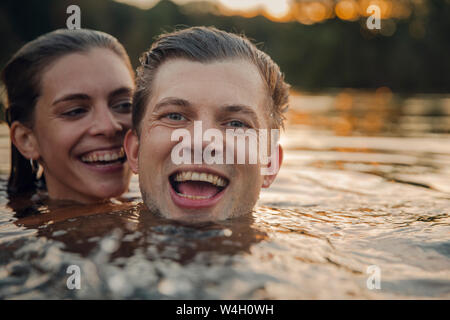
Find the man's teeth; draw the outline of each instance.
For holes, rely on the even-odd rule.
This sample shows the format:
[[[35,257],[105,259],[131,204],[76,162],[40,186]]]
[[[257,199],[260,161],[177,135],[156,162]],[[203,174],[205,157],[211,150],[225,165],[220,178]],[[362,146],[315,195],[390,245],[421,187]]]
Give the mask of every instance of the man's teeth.
[[[82,157],[81,160],[84,162],[94,162],[103,161],[107,162],[110,161],[114,161],[120,158],[123,158],[125,154],[123,148],[121,148],[120,151],[108,152],[101,152],[95,153],[95,152],[88,155]]]
[[[208,173],[204,173],[188,171],[177,173],[174,180],[177,182],[192,181],[199,181],[208,182],[217,186],[221,187],[225,187],[227,184],[226,180],[216,175]]]
[[[178,193],[177,194],[181,196],[189,199],[198,200],[204,199],[208,199],[211,197],[205,196],[197,196],[189,195],[181,193],[176,192]]]

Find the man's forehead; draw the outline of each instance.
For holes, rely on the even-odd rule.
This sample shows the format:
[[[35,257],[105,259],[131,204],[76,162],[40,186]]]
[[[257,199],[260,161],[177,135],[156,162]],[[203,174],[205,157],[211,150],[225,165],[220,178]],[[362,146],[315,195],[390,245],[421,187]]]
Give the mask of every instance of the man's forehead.
[[[267,106],[269,98],[266,86],[256,66],[250,62],[242,59],[225,60],[206,63],[195,62],[185,59],[173,59],[166,62],[159,67],[153,81],[151,98],[149,102],[149,107],[153,108],[159,103],[170,98],[176,98],[185,100],[194,105],[216,106],[225,105],[244,105],[252,107],[262,116],[268,113]]]
[[[252,78],[257,78],[262,81],[258,69],[254,63],[242,58],[231,58],[219,60],[214,60],[205,62],[195,61],[183,58],[171,58],[162,63],[158,68],[156,76],[161,81],[165,77],[160,75],[181,77],[186,76],[191,76],[193,71],[196,74],[206,74],[212,79],[216,73],[219,77],[232,75],[238,77],[243,74],[245,80],[249,80]]]

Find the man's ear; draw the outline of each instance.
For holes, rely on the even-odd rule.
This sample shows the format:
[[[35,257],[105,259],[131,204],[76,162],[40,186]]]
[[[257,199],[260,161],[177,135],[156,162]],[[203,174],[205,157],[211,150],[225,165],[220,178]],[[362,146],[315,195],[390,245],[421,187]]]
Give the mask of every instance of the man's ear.
[[[262,183],[262,188],[267,188],[272,184],[276,177],[278,173],[282,163],[283,159],[283,149],[281,145],[278,145],[278,169],[274,174],[270,175],[264,175],[263,184]],[[273,164],[269,162],[269,168]]]
[[[124,148],[127,156],[127,160],[133,173],[137,174],[138,172],[138,161],[139,143],[139,139],[135,131],[131,129],[127,131],[127,133],[124,140]]]
[[[27,159],[36,160],[40,158],[40,154],[36,137],[32,130],[20,122],[15,120],[11,125],[10,132],[11,141],[22,155]]]

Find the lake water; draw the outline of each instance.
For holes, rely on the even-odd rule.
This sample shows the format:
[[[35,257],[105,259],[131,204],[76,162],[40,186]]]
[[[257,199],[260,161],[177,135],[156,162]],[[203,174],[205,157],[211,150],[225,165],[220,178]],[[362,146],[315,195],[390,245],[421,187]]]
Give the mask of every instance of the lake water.
[[[270,189],[263,191],[253,214],[225,222],[195,226],[183,225],[152,216],[140,206],[137,179],[133,176],[130,193],[125,195],[134,202],[91,206],[64,204],[50,207],[44,203],[30,200],[10,204],[5,191],[9,167],[9,140],[5,125],[0,130],[0,299],[80,298],[121,299],[351,299],[450,298],[450,96],[430,95],[398,96],[384,88],[373,92],[347,90],[325,94],[294,94],[282,143],[285,148],[285,160],[278,177]],[[66,283],[69,276],[67,267],[76,264],[81,270],[81,289],[69,290]]]

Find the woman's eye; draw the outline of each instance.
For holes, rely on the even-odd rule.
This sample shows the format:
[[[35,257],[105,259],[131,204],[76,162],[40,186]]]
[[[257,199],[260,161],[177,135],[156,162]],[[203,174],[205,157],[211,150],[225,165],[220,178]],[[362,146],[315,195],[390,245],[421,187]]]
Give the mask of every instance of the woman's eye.
[[[131,113],[132,103],[128,101],[127,102],[121,103],[116,105],[112,107],[116,112],[123,113]]]
[[[87,110],[83,108],[75,108],[61,114],[64,115],[62,116],[71,118],[80,116],[86,112],[87,112]]]
[[[166,117],[167,118],[171,120],[178,121],[186,120],[186,118],[182,115],[178,113],[169,113],[171,114],[167,114]]]
[[[249,126],[244,123],[238,120],[233,120],[231,121],[230,121],[226,124],[232,127],[241,128],[247,127]]]

